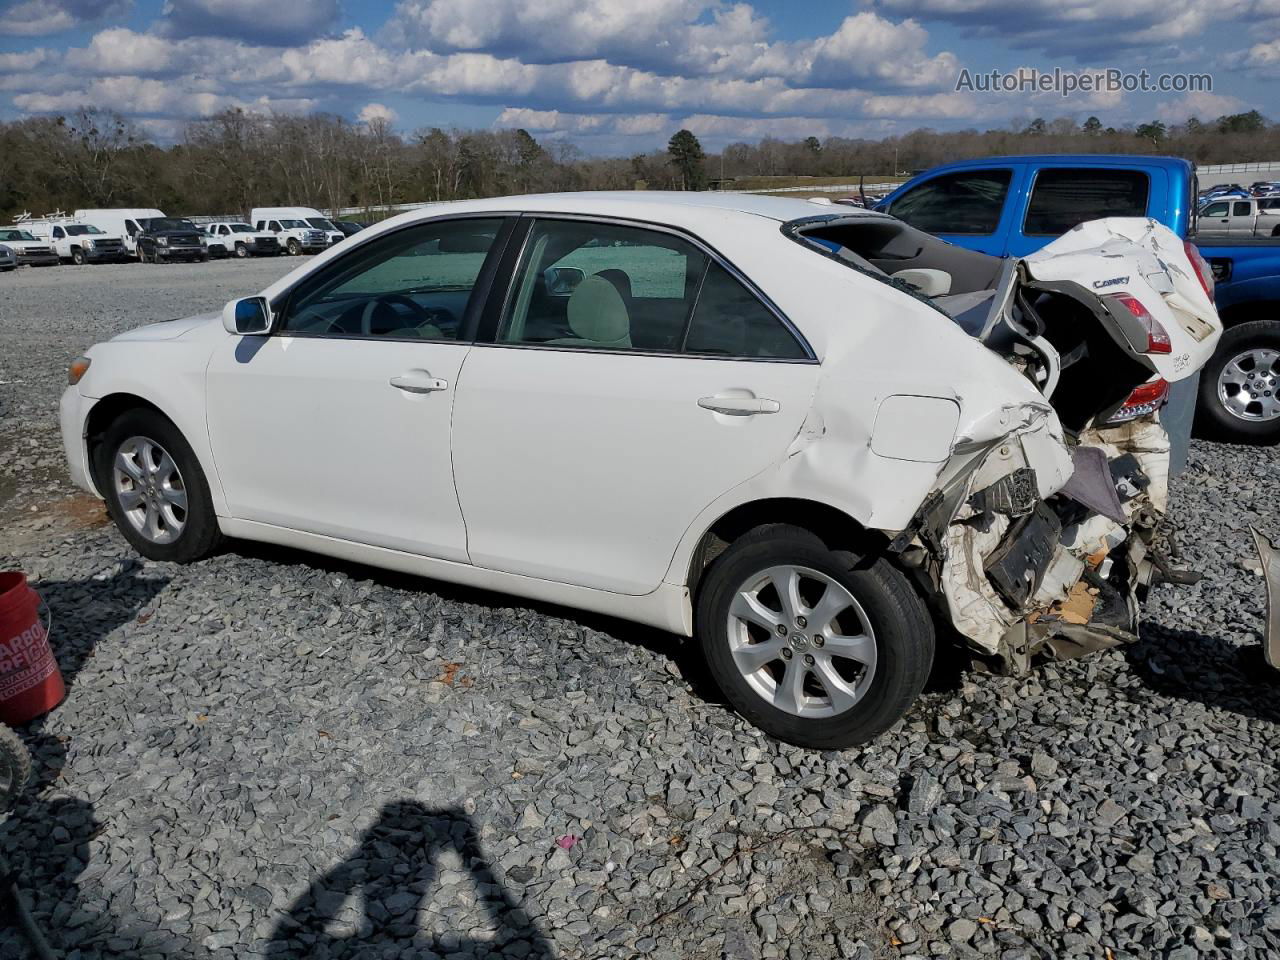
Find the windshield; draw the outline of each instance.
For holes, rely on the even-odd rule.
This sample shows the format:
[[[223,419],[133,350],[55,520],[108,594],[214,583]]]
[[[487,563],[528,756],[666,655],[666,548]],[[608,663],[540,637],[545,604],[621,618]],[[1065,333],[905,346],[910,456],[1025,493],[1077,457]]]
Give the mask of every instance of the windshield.
[[[32,241],[36,239],[33,235],[24,230],[8,229],[10,230],[0,230],[0,240],[17,241]]]
[[[280,222],[282,227],[288,229],[303,228],[307,228],[308,224],[304,221],[299,219],[282,219]]]
[[[337,229],[332,222],[324,218],[317,217],[306,219],[309,225],[318,229],[327,230],[335,230]]]
[[[235,233],[249,233],[253,232],[253,228],[247,224],[230,224],[230,230]]]
[[[90,235],[97,235],[104,232],[92,225],[83,224],[81,225],[69,225],[65,227],[66,233],[71,236]]]
[[[143,228],[151,232],[164,231],[196,231],[195,226],[188,220],[176,218],[153,218],[139,221]]]

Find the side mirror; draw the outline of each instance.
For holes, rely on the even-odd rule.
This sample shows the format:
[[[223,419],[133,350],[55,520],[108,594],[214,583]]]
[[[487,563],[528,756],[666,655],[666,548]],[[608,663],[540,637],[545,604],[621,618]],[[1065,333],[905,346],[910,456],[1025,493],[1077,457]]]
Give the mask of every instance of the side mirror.
[[[270,333],[273,319],[269,303],[264,297],[250,297],[228,302],[222,311],[223,327],[231,334],[246,336],[264,336]]]

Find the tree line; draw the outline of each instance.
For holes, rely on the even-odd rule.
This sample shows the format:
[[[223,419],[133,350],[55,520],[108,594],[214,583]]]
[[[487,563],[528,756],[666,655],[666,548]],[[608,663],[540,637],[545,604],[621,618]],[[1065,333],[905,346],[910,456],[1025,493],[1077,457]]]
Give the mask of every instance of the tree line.
[[[730,144],[717,154],[707,154],[694,134],[685,129],[673,134],[666,150],[621,157],[590,156],[560,139],[538,140],[524,130],[446,130],[431,126],[403,136],[382,119],[357,124],[332,114],[264,115],[234,109],[188,123],[176,143],[159,144],[119,113],[87,107],[68,115],[31,117],[0,124],[0,220],[7,222],[24,210],[37,215],[80,207],[147,206],[178,215],[246,213],[252,206],[294,204],[330,209],[352,207],[371,209],[398,202],[434,201],[535,192],[614,189],[703,189],[720,180],[770,176],[882,177],[983,155],[1053,152],[1174,154],[1202,163],[1280,160],[1280,129],[1255,111],[1171,125],[1159,121],[1116,128],[1092,116],[1080,124],[1071,119],[1039,120],[1005,129],[942,132],[926,129],[878,140],[812,136],[790,142],[774,138]]]

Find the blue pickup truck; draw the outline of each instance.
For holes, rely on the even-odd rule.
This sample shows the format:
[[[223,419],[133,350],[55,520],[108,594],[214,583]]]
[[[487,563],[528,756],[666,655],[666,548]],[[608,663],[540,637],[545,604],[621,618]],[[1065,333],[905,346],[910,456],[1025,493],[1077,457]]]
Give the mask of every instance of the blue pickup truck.
[[[1217,351],[1200,373],[1196,395],[1175,388],[1170,400],[1170,418],[1187,417],[1194,402],[1196,430],[1202,435],[1242,443],[1280,442],[1280,238],[1253,240],[1196,238],[1196,200],[1198,185],[1194,164],[1181,158],[1113,155],[1035,155],[977,159],[939,166],[915,177],[886,197],[876,208],[960,246],[998,256],[1026,256],[1081,222],[1111,216],[1148,216],[1194,242],[1212,268],[1216,283],[1216,303],[1225,328]]]

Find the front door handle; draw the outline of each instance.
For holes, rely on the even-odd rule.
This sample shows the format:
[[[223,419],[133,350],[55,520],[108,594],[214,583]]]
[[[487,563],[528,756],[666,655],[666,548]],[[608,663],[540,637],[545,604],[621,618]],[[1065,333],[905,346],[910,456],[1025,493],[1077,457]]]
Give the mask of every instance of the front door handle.
[[[448,381],[438,378],[431,377],[425,370],[410,370],[403,374],[390,378],[390,385],[408,393],[421,394],[445,390],[448,386]]]
[[[697,402],[699,406],[717,413],[733,416],[747,416],[774,413],[780,411],[780,403],[774,399],[751,397],[723,396],[711,396],[700,398]]]

